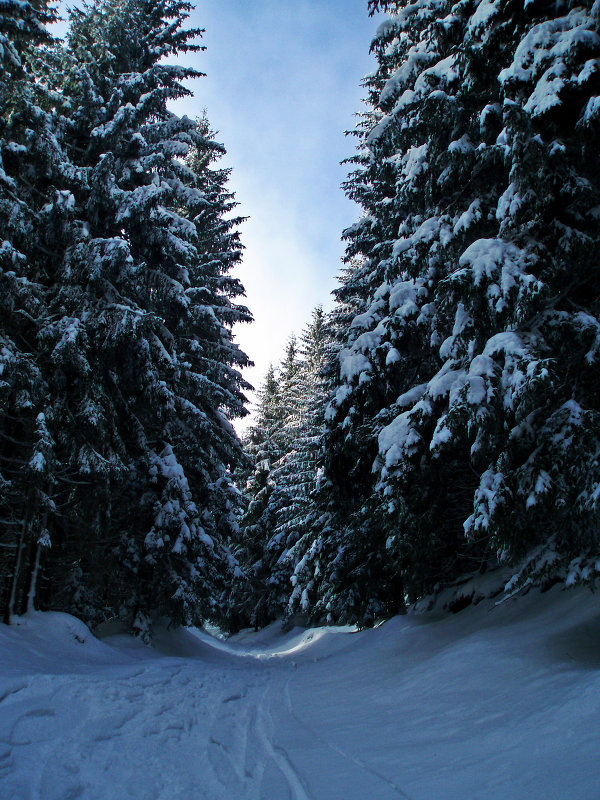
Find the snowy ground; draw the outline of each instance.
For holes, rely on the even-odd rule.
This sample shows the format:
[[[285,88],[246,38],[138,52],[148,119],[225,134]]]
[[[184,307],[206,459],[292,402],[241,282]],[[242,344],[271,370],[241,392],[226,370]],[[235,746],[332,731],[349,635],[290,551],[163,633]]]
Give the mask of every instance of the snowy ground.
[[[414,800],[598,800],[600,796],[600,606],[597,596],[582,590],[566,592],[555,589],[544,595],[533,594],[495,606],[491,600],[451,617],[415,616],[399,617],[374,630],[356,633],[349,629],[296,630],[283,636],[275,626],[258,634],[245,633],[225,642],[196,631],[164,632],[153,650],[121,636],[96,641],[82,624],[63,614],[38,614],[22,619],[20,627],[0,627],[0,799],[7,800],[394,800],[405,797]]]

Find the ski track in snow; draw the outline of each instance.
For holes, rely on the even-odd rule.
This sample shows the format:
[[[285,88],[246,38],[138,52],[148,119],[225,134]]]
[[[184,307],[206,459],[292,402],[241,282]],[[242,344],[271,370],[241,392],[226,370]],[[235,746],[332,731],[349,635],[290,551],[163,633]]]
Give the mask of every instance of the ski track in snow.
[[[404,792],[404,790],[356,757],[345,752],[340,746],[328,741],[323,740],[319,733],[302,721],[294,711],[290,693],[289,680],[286,683],[284,692],[287,709],[297,724],[303,727],[318,741],[326,748],[328,748],[353,764],[359,767],[360,770],[368,773],[389,786],[396,792],[398,796],[407,800],[412,800],[409,795]]]
[[[545,600],[474,609],[439,621],[399,617],[381,628],[354,635],[350,629],[320,629],[280,634],[276,627],[255,635],[247,632],[227,642],[193,631],[169,632],[152,650],[121,636],[100,643],[66,614],[32,615],[15,628],[0,627],[0,800],[455,800],[596,800],[600,795],[597,744],[600,737],[600,612],[596,596],[564,594]]]
[[[285,748],[274,743],[274,723],[272,715],[269,709],[269,688],[264,693],[259,707],[257,711],[257,724],[256,728],[263,748],[263,752],[270,756],[285,779],[288,785],[290,797],[294,800],[313,800],[307,791],[301,775],[295,767],[291,758]]]

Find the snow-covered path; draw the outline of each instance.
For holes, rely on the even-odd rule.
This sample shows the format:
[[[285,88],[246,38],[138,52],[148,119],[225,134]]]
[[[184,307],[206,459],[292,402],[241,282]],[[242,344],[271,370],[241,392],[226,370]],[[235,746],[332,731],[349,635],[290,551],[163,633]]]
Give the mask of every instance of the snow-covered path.
[[[495,800],[599,800],[600,788],[600,604],[592,593],[552,591],[549,595],[529,597],[497,607],[491,601],[452,617],[402,617],[374,630],[356,633],[349,629],[296,630],[283,636],[275,627],[257,634],[246,633],[226,642],[195,631],[163,632],[152,650],[121,636],[98,642],[73,618],[53,613],[23,618],[21,627],[0,627],[0,799],[5,800],[380,800]]]

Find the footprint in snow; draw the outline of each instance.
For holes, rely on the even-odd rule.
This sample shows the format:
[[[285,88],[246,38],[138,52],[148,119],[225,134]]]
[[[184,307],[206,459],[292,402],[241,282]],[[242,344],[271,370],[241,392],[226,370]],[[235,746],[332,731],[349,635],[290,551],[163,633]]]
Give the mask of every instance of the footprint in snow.
[[[11,730],[9,737],[9,743],[14,746],[22,745],[21,746],[38,743],[51,739],[55,734],[55,712],[50,709],[40,709],[27,712],[16,720]]]

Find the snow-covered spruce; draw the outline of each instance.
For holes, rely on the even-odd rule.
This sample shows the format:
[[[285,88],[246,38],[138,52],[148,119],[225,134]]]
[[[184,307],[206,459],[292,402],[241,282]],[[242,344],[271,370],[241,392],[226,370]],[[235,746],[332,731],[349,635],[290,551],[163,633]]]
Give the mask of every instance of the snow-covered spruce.
[[[227,171],[214,166],[224,148],[214,142],[205,121],[195,122],[167,111],[166,102],[187,93],[181,81],[198,73],[166,62],[165,56],[199,48],[196,31],[183,28],[190,4],[168,0],[157,3],[134,0],[128,3],[98,2],[73,12],[67,45],[55,56],[62,61],[61,91],[68,97],[69,115],[60,144],[68,162],[65,183],[47,210],[62,226],[44,291],[46,317],[37,332],[38,359],[52,412],[48,419],[59,480],[47,526],[53,542],[44,576],[51,579],[47,604],[71,610],[92,622],[116,613],[143,630],[157,613],[188,624],[223,612],[225,595],[237,568],[226,544],[236,527],[233,512],[236,496],[228,471],[241,456],[241,447],[229,420],[244,413],[244,384],[239,370],[248,360],[232,340],[232,324],[250,319],[248,311],[235,301],[244,290],[229,273],[241,254],[231,195],[226,190]]]
[[[324,422],[325,391],[323,374],[330,338],[329,322],[321,307],[317,306],[298,343],[294,337],[288,342],[284,358],[277,372],[271,367],[261,390],[257,421],[249,432],[247,447],[255,462],[254,472],[247,477],[246,491],[248,507],[241,524],[241,558],[246,566],[250,592],[242,602],[251,623],[258,627],[295,610],[298,598],[292,590],[295,579],[294,574],[312,537],[319,502],[317,495],[323,464],[322,437]]]
[[[338,386],[328,412],[328,477],[348,527],[321,544],[329,549],[317,594],[319,613],[340,619],[340,608],[352,607],[352,616],[366,621],[383,612],[495,557],[513,558],[552,536],[562,559],[597,548],[600,446],[598,392],[598,273],[600,187],[593,154],[598,142],[598,104],[595,99],[600,52],[599,3],[553,7],[494,2],[456,4],[442,0],[385,3],[393,15],[381,25],[373,44],[379,67],[366,81],[369,105],[356,132],[360,143],[346,191],[364,208],[361,220],[346,232],[349,257],[358,260],[342,291],[362,300],[339,356]]]
[[[53,276],[54,255],[64,227],[68,194],[61,191],[68,168],[59,140],[64,126],[64,100],[53,91],[53,65],[50,38],[45,26],[53,18],[45,3],[3,1],[0,7],[0,563],[0,594],[3,619],[8,620],[14,611],[22,611],[31,603],[30,576],[39,566],[50,545],[48,517],[56,512],[55,496],[57,473],[52,432],[52,405],[40,356],[39,334],[48,317],[47,287]]]

